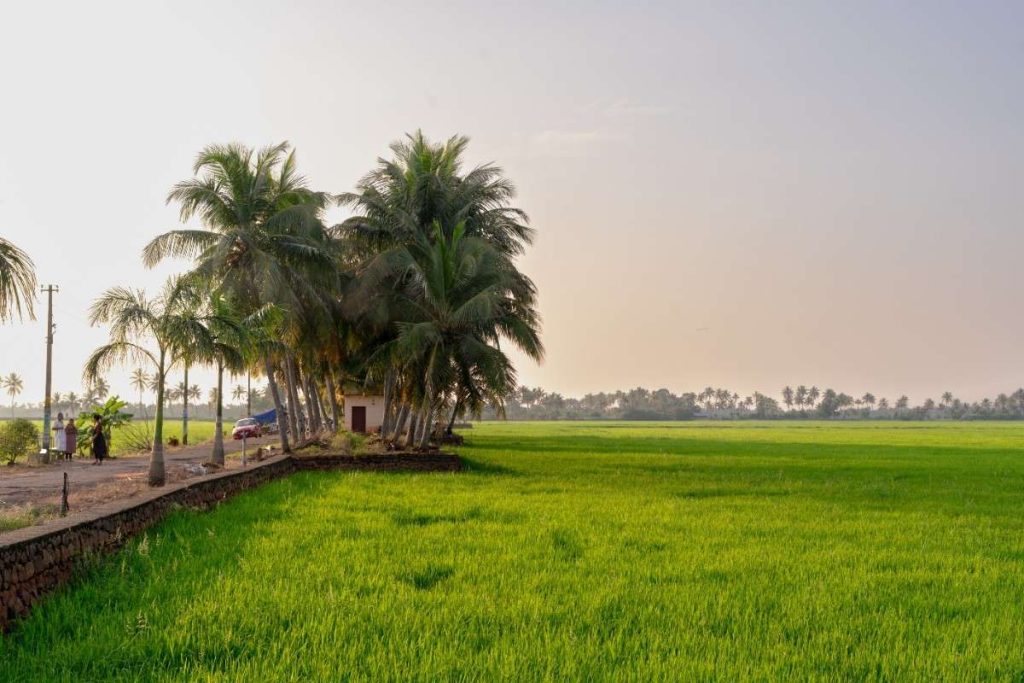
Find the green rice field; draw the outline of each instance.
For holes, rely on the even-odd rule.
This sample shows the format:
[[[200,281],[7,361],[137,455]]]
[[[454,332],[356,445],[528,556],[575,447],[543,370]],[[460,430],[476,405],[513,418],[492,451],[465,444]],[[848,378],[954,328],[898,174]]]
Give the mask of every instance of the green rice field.
[[[1017,423],[695,422],[691,423],[488,423],[466,431],[468,472],[456,474],[302,473],[247,493],[209,513],[180,511],[117,555],[97,562],[0,641],[0,681],[336,681],[340,680],[461,681],[1024,680],[1024,425]]]
[[[130,427],[113,430],[111,437],[111,453],[116,456],[134,451],[126,442],[126,429],[146,429],[148,425],[149,434],[153,433],[155,420],[144,420],[133,420]],[[215,430],[215,421],[189,419],[189,442],[193,445],[213,440]],[[181,440],[182,428],[182,423],[180,419],[164,420],[163,431],[163,440],[165,444],[172,437]],[[85,424],[86,429],[92,423],[86,414],[76,421],[80,431]],[[235,420],[224,419],[225,432],[229,434]],[[36,425],[41,429],[43,425],[42,420],[35,420]]]

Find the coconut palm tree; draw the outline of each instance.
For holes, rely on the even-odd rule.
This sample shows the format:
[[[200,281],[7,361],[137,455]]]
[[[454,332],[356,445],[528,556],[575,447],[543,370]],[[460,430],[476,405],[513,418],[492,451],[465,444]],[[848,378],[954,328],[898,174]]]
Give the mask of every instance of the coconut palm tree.
[[[34,304],[37,285],[33,262],[26,253],[5,239],[0,238],[0,323],[6,322],[16,317],[21,320],[24,316],[34,320]]]
[[[188,372],[191,364],[191,360],[187,362],[183,361],[184,369],[184,381],[177,387],[179,397],[182,401],[182,445],[188,445],[189,403],[190,399],[193,403],[201,398],[201,389],[197,384],[188,385]]]
[[[223,379],[225,369],[238,372],[245,367],[249,340],[245,321],[240,321],[229,303],[219,295],[215,294],[209,301],[205,323],[213,341],[213,347],[208,357],[214,361],[217,375],[216,396],[216,410],[214,443],[211,461],[221,466],[225,465],[225,455],[223,439],[223,418],[224,396]],[[263,312],[256,312],[255,316],[262,316]]]
[[[377,168],[361,180],[355,192],[341,195],[338,200],[354,209],[355,215],[333,229],[360,263],[358,272],[375,256],[401,246],[413,246],[419,241],[451,240],[457,227],[465,237],[484,241],[509,263],[533,240],[526,213],[510,205],[515,195],[515,188],[498,167],[489,164],[463,171],[468,138],[456,136],[442,143],[432,143],[419,131],[391,145],[392,159],[379,159]],[[375,323],[385,320],[390,323],[379,329],[370,324],[372,332],[362,339],[363,347],[372,348],[394,337],[395,325],[401,320],[391,317],[385,292],[401,286],[401,278],[397,277],[394,282],[375,291],[358,290],[346,299],[362,304],[364,309],[354,316],[359,323],[355,334],[365,333],[367,318]],[[379,378],[385,393],[385,424],[390,425],[400,417],[396,403],[398,375],[392,370]],[[536,294],[532,283],[514,267],[506,270],[517,290],[517,299],[530,306]],[[416,390],[415,386],[407,386],[405,391]],[[350,304],[347,316],[353,317]],[[380,285],[373,277],[370,282]]]
[[[223,377],[225,368],[236,371],[244,368],[248,346],[248,335],[243,322],[239,320],[233,306],[219,293],[211,290],[196,277],[184,277],[180,282],[175,296],[189,311],[195,325],[202,329],[202,337],[208,342],[191,348],[189,354],[189,360],[214,363],[217,374],[216,397],[216,422],[211,462],[223,466],[225,462],[223,439]],[[198,385],[183,389],[186,395],[195,390],[195,399],[199,398],[200,392]],[[256,325],[266,313],[262,308],[257,314]]]
[[[163,429],[166,374],[180,358],[182,348],[209,349],[212,343],[202,326],[196,325],[194,317],[175,297],[176,283],[169,281],[160,294],[150,298],[143,291],[117,287],[107,290],[90,308],[90,321],[92,325],[105,324],[109,326],[110,341],[93,352],[87,361],[83,373],[86,382],[94,382],[101,372],[127,361],[149,364],[156,382],[156,409],[153,445],[149,468],[148,478],[150,486],[163,486],[166,480],[163,452]]]
[[[21,377],[13,372],[0,380],[6,392],[11,398],[11,416],[14,417],[14,400],[23,390],[23,381]]]
[[[439,225],[444,236],[450,238],[459,223],[465,236],[484,239],[501,253],[510,256],[521,254],[534,237],[525,212],[508,205],[515,198],[515,186],[504,176],[501,168],[489,163],[463,172],[463,158],[470,139],[456,135],[441,143],[432,143],[419,131],[391,145],[392,160],[379,159],[377,167],[360,181],[355,192],[342,194],[338,199],[357,214],[343,223],[340,229],[377,252],[411,241],[418,237],[433,239],[435,223]]]
[[[106,399],[109,394],[109,383],[102,377],[96,377],[93,381],[92,386],[96,396],[99,401]]]
[[[143,368],[139,367],[134,370],[130,376],[130,383],[132,387],[138,391],[140,412],[145,412],[143,401],[143,393],[150,384],[151,380],[150,376]]]
[[[246,389],[240,385],[236,385],[232,393],[232,397],[235,402],[238,403],[246,396]]]
[[[167,387],[165,393],[165,398],[167,402],[167,407],[169,408],[173,407],[175,403],[182,399],[182,393],[179,382],[179,386],[175,386]]]
[[[941,395],[941,399],[940,408],[947,409],[952,406],[954,399],[953,393],[946,391]]]
[[[99,399],[94,388],[91,383],[87,383],[84,389],[81,401],[83,407],[87,410],[91,409],[99,403]]]
[[[194,273],[231,300],[240,316],[249,316],[267,305],[275,305],[287,314],[301,308],[300,296],[314,298],[319,286],[336,276],[334,247],[320,218],[331,197],[308,189],[305,179],[297,173],[294,154],[286,142],[257,151],[238,144],[209,146],[200,153],[192,169],[196,177],[175,184],[167,200],[179,204],[182,222],[198,217],[205,229],[174,230],[157,237],[144,249],[144,262],[151,267],[168,257],[182,257],[195,259]],[[276,384],[275,357],[268,349],[262,359],[279,416],[284,414]],[[287,430],[281,428],[282,449],[290,451]]]
[[[520,294],[521,277],[509,260],[483,238],[466,236],[461,224],[447,237],[438,223],[431,240],[419,234],[411,244],[390,249],[378,256],[367,269],[366,278],[378,277],[383,282],[403,282],[392,307],[398,321],[396,338],[383,344],[371,360],[371,367],[401,368],[414,379],[411,398],[414,410],[418,410],[417,431],[410,430],[408,445],[427,446],[436,415],[448,396],[461,394],[473,403],[513,395],[517,386],[515,370],[498,343],[504,339],[535,360],[543,358],[543,346],[539,337],[539,319],[529,299],[524,301]]]
[[[803,408],[807,401],[808,395],[808,390],[806,386],[801,384],[796,388],[794,396],[794,402],[799,409]]]
[[[820,389],[816,386],[812,386],[808,391],[807,398],[808,403],[806,404],[813,409],[821,395]]]
[[[69,392],[66,398],[66,402],[69,410],[72,414],[76,414],[80,406],[80,397],[74,392]]]

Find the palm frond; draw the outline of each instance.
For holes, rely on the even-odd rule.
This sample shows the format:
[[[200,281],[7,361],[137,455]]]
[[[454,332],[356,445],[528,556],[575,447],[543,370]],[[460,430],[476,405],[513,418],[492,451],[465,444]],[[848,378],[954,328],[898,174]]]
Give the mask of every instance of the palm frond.
[[[0,322],[5,322],[16,317],[34,319],[34,307],[37,285],[33,262],[25,252],[6,240],[0,237]]]

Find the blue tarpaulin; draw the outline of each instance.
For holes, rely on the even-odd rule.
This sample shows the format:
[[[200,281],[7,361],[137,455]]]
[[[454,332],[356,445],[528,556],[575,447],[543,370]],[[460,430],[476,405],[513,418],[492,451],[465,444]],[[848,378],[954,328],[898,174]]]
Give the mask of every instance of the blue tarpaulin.
[[[274,423],[277,420],[276,415],[276,409],[271,409],[271,410],[258,414],[251,416],[261,424],[265,425]]]

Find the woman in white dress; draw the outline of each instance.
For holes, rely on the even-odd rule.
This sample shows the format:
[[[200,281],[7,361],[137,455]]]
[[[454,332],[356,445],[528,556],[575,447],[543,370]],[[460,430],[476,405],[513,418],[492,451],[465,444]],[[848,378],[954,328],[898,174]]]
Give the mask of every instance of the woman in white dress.
[[[63,414],[59,412],[53,429],[55,432],[54,449],[59,455],[59,457],[64,457],[68,450]]]

